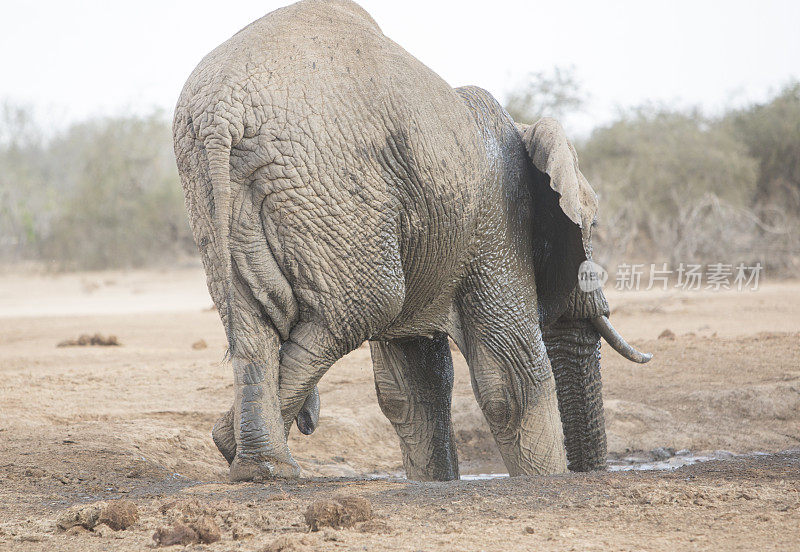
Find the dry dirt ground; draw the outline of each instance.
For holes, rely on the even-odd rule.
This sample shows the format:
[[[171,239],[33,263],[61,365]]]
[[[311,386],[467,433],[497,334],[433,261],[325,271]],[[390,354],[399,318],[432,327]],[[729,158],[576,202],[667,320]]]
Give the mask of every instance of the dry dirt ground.
[[[185,546],[194,550],[800,550],[800,282],[765,282],[756,292],[608,292],[616,326],[637,346],[656,355],[646,367],[627,363],[610,350],[604,352],[603,380],[610,454],[617,464],[668,457],[683,448],[700,455],[717,450],[754,454],[701,463],[671,471],[635,471],[420,484],[404,480],[396,437],[376,404],[367,346],[356,350],[334,366],[320,384],[323,407],[319,429],[310,438],[293,431],[290,446],[308,479],[264,484],[229,484],[226,465],[210,440],[210,427],[232,400],[231,374],[223,361],[224,337],[216,312],[210,310],[202,270],[190,269],[165,272],[102,273],[53,276],[0,274],[0,550],[145,550],[155,546],[152,535],[160,527],[205,513],[221,531],[221,541]],[[456,379],[453,407],[463,474],[505,471],[472,396],[466,365],[455,351]],[[57,530],[55,521],[71,506],[121,498],[133,500],[141,518],[126,530]],[[310,503],[344,493],[368,498],[375,518],[348,528],[309,532],[303,516]],[[121,346],[56,347],[59,342],[97,333],[116,335]],[[665,328],[675,333],[675,340],[657,338]]]

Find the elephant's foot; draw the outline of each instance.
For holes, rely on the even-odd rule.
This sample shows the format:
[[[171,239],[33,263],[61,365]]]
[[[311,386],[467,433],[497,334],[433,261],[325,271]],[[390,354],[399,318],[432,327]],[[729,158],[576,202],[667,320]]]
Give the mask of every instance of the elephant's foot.
[[[290,456],[286,462],[274,459],[265,459],[259,455],[253,456],[237,455],[233,460],[230,466],[230,479],[234,482],[242,482],[246,481],[259,482],[267,481],[280,478],[298,478],[300,475],[300,467]]]
[[[212,430],[212,437],[215,444],[230,466],[236,455],[236,442],[235,437],[233,409],[226,412],[223,416],[218,419]]]
[[[233,407],[218,419],[212,430],[212,438],[215,444],[229,465],[233,462],[237,449],[235,436]],[[319,393],[316,386],[305,402],[297,416],[296,423],[299,430],[306,435],[312,434],[318,425],[320,405]]]
[[[250,362],[234,357],[233,362],[236,395],[230,418],[235,445],[231,446],[228,431],[225,426],[228,422],[228,415],[224,415],[217,425],[216,433],[219,449],[227,456],[233,447],[233,457],[229,467],[232,481],[261,481],[284,477],[299,477],[300,468],[293,459],[287,445],[277,392],[277,373],[268,369],[277,364],[277,350],[274,350],[274,357],[266,362]]]

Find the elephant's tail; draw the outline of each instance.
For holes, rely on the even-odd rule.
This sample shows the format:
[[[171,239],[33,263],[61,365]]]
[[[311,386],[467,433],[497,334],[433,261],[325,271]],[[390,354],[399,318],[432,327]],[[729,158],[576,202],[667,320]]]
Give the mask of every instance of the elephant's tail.
[[[204,265],[209,291],[222,320],[231,349],[234,341],[231,323],[232,266],[229,239],[230,234],[231,204],[230,156],[232,140],[229,134],[194,121],[190,110],[180,104],[176,110],[173,125],[173,136],[177,165],[182,184],[189,222]]]
[[[299,309],[295,296],[274,255],[260,217],[261,199],[231,180],[230,167],[231,151],[234,143],[227,125],[213,125],[195,130],[190,114],[179,109],[176,113],[174,125],[175,152],[194,238],[199,248],[207,277],[209,291],[225,328],[231,353],[235,350],[234,281],[249,289],[245,295],[261,304],[258,308],[270,321],[282,340],[288,339],[290,330],[297,321]]]
[[[223,292],[220,303],[215,300],[224,324],[229,344],[229,351],[233,350],[235,339],[232,325],[231,306],[233,289],[231,253],[230,249],[231,195],[230,163],[231,141],[230,136],[221,136],[216,133],[205,138],[204,143],[207,158],[208,170],[213,201],[211,217],[218,254],[217,265],[221,270]]]

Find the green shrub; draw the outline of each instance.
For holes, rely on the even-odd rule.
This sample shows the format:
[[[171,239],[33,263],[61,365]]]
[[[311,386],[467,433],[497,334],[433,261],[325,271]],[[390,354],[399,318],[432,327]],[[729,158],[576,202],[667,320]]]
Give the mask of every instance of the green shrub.
[[[96,119],[73,125],[54,137],[45,145],[39,143],[23,146],[7,143],[0,159],[3,168],[0,189],[3,193],[3,211],[12,214],[4,223],[17,246],[16,257],[41,259],[63,269],[95,269],[135,267],[176,260],[179,256],[196,255],[187,223],[173,152],[170,125],[160,113],[145,117],[123,117]]]
[[[706,241],[705,237],[714,235],[705,223],[725,209],[727,219],[738,209],[747,209],[754,192],[758,173],[757,162],[749,156],[746,147],[733,134],[697,113],[639,109],[624,116],[610,126],[596,130],[584,144],[579,144],[581,167],[600,197],[599,249],[610,248],[612,256],[641,256],[673,262],[723,262],[736,252],[725,248],[728,239]],[[716,223],[724,226],[725,220]]]
[[[773,269],[795,274],[800,265],[800,83],[790,83],[770,101],[709,118],[694,111],[645,108],[630,110],[577,145],[583,171],[601,198],[595,252],[599,261],[613,268],[615,262],[760,262]],[[43,130],[35,124],[31,110],[5,105],[0,110],[0,261],[39,260],[61,269],[105,269],[171,263],[197,255],[188,226],[172,149],[170,124],[162,114],[92,119],[72,125],[45,140]],[[571,71],[556,70],[551,74],[535,73],[508,98],[507,109],[520,122],[530,122],[543,115],[563,117],[581,106],[582,94]]]

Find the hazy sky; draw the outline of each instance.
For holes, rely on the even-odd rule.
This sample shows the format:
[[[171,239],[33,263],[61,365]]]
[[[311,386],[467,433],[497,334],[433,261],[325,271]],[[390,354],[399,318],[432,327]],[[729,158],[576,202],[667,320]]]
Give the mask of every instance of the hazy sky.
[[[708,1],[508,1],[361,0],[387,35],[436,71],[453,86],[476,83],[500,98],[530,71],[550,70],[553,66],[572,67],[590,98],[584,113],[569,122],[574,132],[582,133],[612,117],[617,109],[649,101],[700,106],[711,114],[725,107],[763,99],[792,78],[800,80],[800,0]],[[90,115],[150,111],[155,105],[170,114],[181,88],[192,69],[205,54],[249,22],[289,2],[268,0],[140,0],[136,2],[47,0],[21,2],[0,0],[0,99],[35,106],[40,118],[57,126]]]

